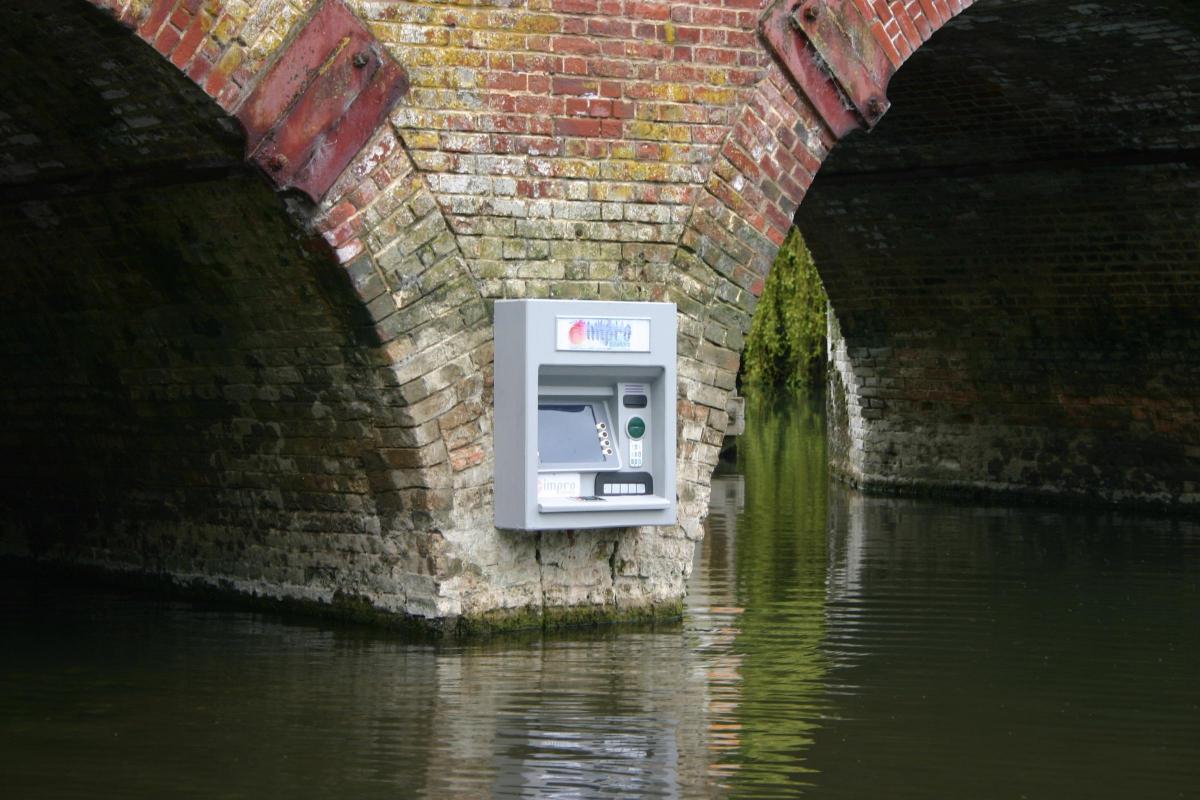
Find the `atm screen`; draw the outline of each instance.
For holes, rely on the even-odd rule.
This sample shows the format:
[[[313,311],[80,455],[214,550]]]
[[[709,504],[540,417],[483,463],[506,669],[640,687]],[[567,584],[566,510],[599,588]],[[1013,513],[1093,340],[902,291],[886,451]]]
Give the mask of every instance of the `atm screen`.
[[[598,434],[596,414],[592,404],[538,404],[538,445],[539,461],[542,465],[553,464],[605,464],[605,457]]]

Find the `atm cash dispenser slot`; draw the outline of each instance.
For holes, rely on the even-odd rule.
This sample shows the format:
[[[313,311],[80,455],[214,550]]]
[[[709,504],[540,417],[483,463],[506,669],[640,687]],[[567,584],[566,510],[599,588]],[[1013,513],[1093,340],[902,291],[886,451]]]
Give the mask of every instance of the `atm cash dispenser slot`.
[[[532,530],[672,524],[675,520],[675,311],[673,304],[534,300],[496,302],[495,408],[496,520],[497,527]]]

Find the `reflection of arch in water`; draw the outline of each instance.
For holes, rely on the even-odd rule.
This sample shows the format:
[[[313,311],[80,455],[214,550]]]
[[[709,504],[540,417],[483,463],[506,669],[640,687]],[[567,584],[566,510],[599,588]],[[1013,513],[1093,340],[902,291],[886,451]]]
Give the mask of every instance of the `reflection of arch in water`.
[[[738,442],[737,468],[743,477],[744,510],[734,515],[724,508],[708,535],[727,536],[733,541],[724,545],[733,566],[725,593],[729,632],[725,648],[735,670],[709,685],[714,697],[720,692],[727,698],[726,717],[714,716],[713,723],[730,732],[722,777],[736,791],[760,791],[804,781],[805,754],[815,738],[824,703],[826,570],[826,471],[823,415],[804,405],[781,407],[753,396],[748,402],[747,429]],[[730,495],[737,497],[736,486],[729,485]],[[714,481],[714,496],[721,483]]]
[[[727,583],[735,573],[736,546],[738,534],[738,520],[745,507],[745,477],[740,474],[718,474],[713,477],[707,516],[705,520],[705,536],[696,551],[693,561],[693,575],[703,565],[705,576],[704,581],[694,581],[689,587],[689,596],[692,601],[691,605],[703,604],[703,598],[710,591],[719,595],[728,589]]]

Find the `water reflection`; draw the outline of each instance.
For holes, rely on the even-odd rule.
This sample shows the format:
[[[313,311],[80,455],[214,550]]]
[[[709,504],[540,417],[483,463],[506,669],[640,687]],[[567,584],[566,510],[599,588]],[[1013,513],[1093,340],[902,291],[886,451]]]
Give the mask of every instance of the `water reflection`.
[[[427,785],[434,796],[471,796],[486,784],[494,797],[615,796],[691,797],[703,793],[706,756],[702,736],[707,715],[703,669],[678,646],[679,631],[641,633],[617,630],[583,640],[576,636],[540,641],[519,649],[508,646],[479,647],[454,658],[441,658],[438,665],[438,698],[432,719],[437,732],[427,773]]]
[[[730,631],[730,653],[740,666],[739,712],[726,723],[739,731],[739,746],[730,760],[736,766],[727,785],[736,792],[761,796],[795,792],[811,782],[814,769],[807,755],[827,703],[822,686],[827,664],[821,648],[825,630],[826,488],[823,419],[810,408],[791,406],[784,409],[753,401],[747,415],[753,419],[739,445],[736,469],[744,481],[745,507],[737,521],[732,573],[725,602],[741,611]],[[710,532],[718,525],[716,518],[709,523]]]
[[[707,793],[705,670],[691,650],[681,646],[681,630],[641,631],[615,628],[588,636],[533,637],[462,647],[403,645],[388,637],[345,629],[323,630],[252,615],[215,613],[181,604],[148,603],[141,598],[50,597],[28,586],[25,597],[50,604],[8,602],[4,610],[0,739],[7,797],[177,796],[218,797],[475,797],[628,796],[691,797]]]
[[[826,650],[839,668],[829,688],[839,693],[836,716],[813,750],[825,794],[850,798],[886,783],[892,797],[1192,797],[1200,783],[1200,690],[1195,681],[1200,655],[1200,528],[1193,522],[1124,517],[1117,514],[988,508],[869,497],[838,487],[830,487],[830,586]],[[870,761],[849,758],[848,753],[871,753]]]
[[[5,796],[18,797],[694,797],[1194,797],[1200,777],[1200,531],[1194,522],[986,508],[865,497],[825,481],[823,419],[809,408],[753,407],[737,459],[714,480],[712,508],[683,623],[650,629],[624,627],[440,646],[399,642],[395,637],[40,582],[22,571],[0,575],[0,766]]]
[[[745,507],[745,477],[737,473],[714,476],[705,537],[695,556],[694,576],[689,597],[690,648],[702,658],[705,665],[704,679],[710,716],[707,725],[708,775],[716,786],[725,786],[738,767],[738,756],[742,741],[739,717],[741,702],[742,658],[733,646],[740,631],[740,617],[745,610],[735,604],[736,590],[735,586],[738,521]]]

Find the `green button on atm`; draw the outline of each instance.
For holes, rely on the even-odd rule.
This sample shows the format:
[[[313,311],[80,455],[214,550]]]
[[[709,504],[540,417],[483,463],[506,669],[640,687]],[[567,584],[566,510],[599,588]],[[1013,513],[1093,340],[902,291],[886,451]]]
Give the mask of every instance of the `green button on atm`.
[[[642,438],[646,431],[646,423],[641,417],[635,416],[628,420],[626,427],[629,438],[628,462],[631,468],[639,469],[643,466],[645,458],[645,450]]]

